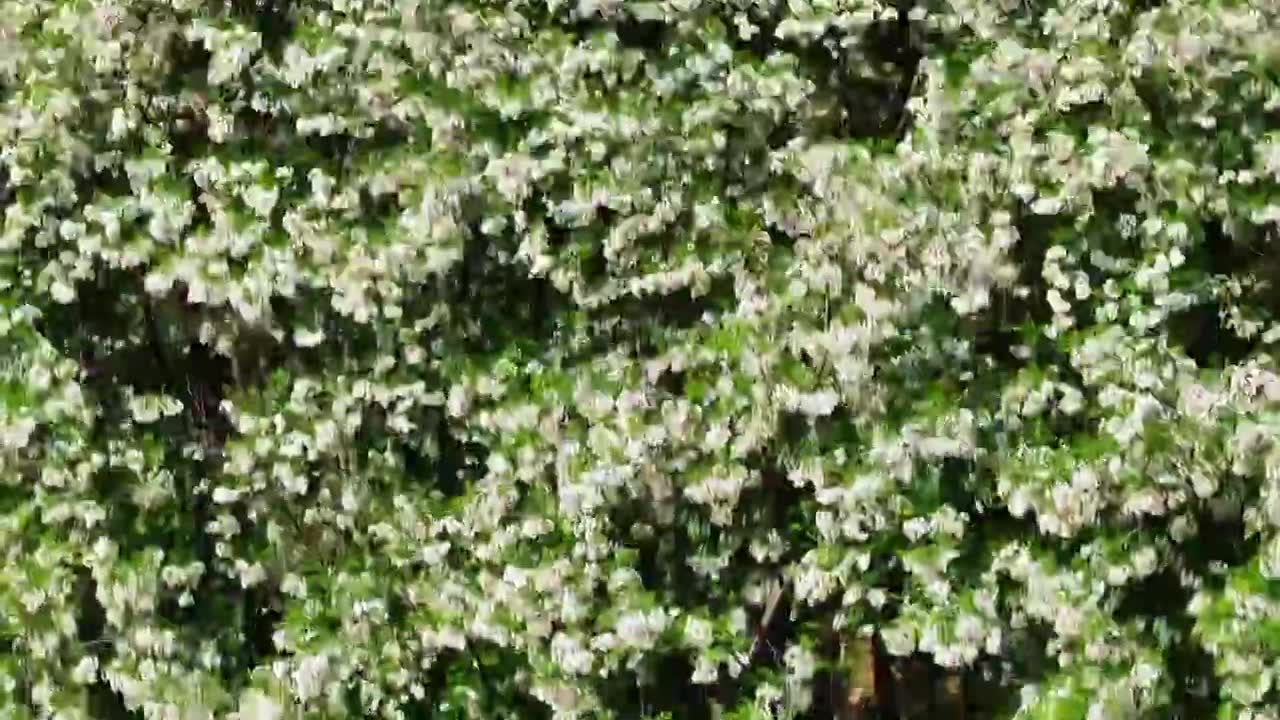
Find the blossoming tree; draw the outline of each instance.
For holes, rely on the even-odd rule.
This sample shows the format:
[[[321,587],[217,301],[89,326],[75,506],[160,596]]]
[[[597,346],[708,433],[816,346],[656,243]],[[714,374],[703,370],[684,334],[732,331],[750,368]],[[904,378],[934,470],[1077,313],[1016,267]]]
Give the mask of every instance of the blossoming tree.
[[[0,718],[286,719],[304,718],[820,718],[857,711],[859,647],[996,689],[984,716],[1050,719],[1209,717],[1280,719],[1280,293],[1280,3],[1255,0],[0,0]],[[886,713],[921,713],[910,692],[874,694]]]

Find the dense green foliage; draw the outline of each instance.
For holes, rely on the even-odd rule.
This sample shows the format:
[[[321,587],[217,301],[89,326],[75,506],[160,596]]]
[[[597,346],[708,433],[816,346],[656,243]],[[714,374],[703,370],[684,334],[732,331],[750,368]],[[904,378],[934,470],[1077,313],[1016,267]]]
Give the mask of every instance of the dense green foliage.
[[[1008,691],[991,713],[1030,720],[1280,717],[1280,291],[1280,2],[1247,0],[0,0],[0,718],[290,719],[295,718],[829,718],[849,638],[874,631],[885,651],[979,674]]]

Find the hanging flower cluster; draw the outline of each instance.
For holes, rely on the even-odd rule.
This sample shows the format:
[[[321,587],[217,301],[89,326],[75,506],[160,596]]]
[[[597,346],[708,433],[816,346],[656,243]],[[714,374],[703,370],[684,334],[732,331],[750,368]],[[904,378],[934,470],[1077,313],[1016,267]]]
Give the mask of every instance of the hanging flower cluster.
[[[1008,696],[1003,716],[1035,720],[1171,717],[1280,718],[1280,36],[1280,3],[1253,0],[0,0],[0,718],[138,717],[153,720],[340,718],[821,718],[834,712],[833,682],[849,673],[845,639],[873,634],[887,653],[992,676]]]

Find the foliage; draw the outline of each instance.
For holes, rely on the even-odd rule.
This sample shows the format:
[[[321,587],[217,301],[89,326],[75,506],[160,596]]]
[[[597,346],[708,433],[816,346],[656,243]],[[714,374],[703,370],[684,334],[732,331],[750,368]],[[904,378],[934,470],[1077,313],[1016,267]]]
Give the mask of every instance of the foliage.
[[[1275,717],[1280,701],[1280,377],[1277,373],[1280,188],[1280,5],[1270,0],[256,0],[2,0],[0,8],[0,714],[4,718],[687,718],[829,718],[842,638],[873,629],[891,654],[924,656],[941,667],[994,667],[1017,718]]]

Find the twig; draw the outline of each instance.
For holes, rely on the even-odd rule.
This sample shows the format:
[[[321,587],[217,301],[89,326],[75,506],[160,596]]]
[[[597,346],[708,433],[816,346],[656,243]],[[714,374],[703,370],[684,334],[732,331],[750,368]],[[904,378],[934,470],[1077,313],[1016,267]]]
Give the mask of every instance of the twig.
[[[766,604],[764,612],[748,653],[748,658],[754,657],[759,645],[765,634],[781,601],[785,588],[784,582],[778,581],[772,590]]]

